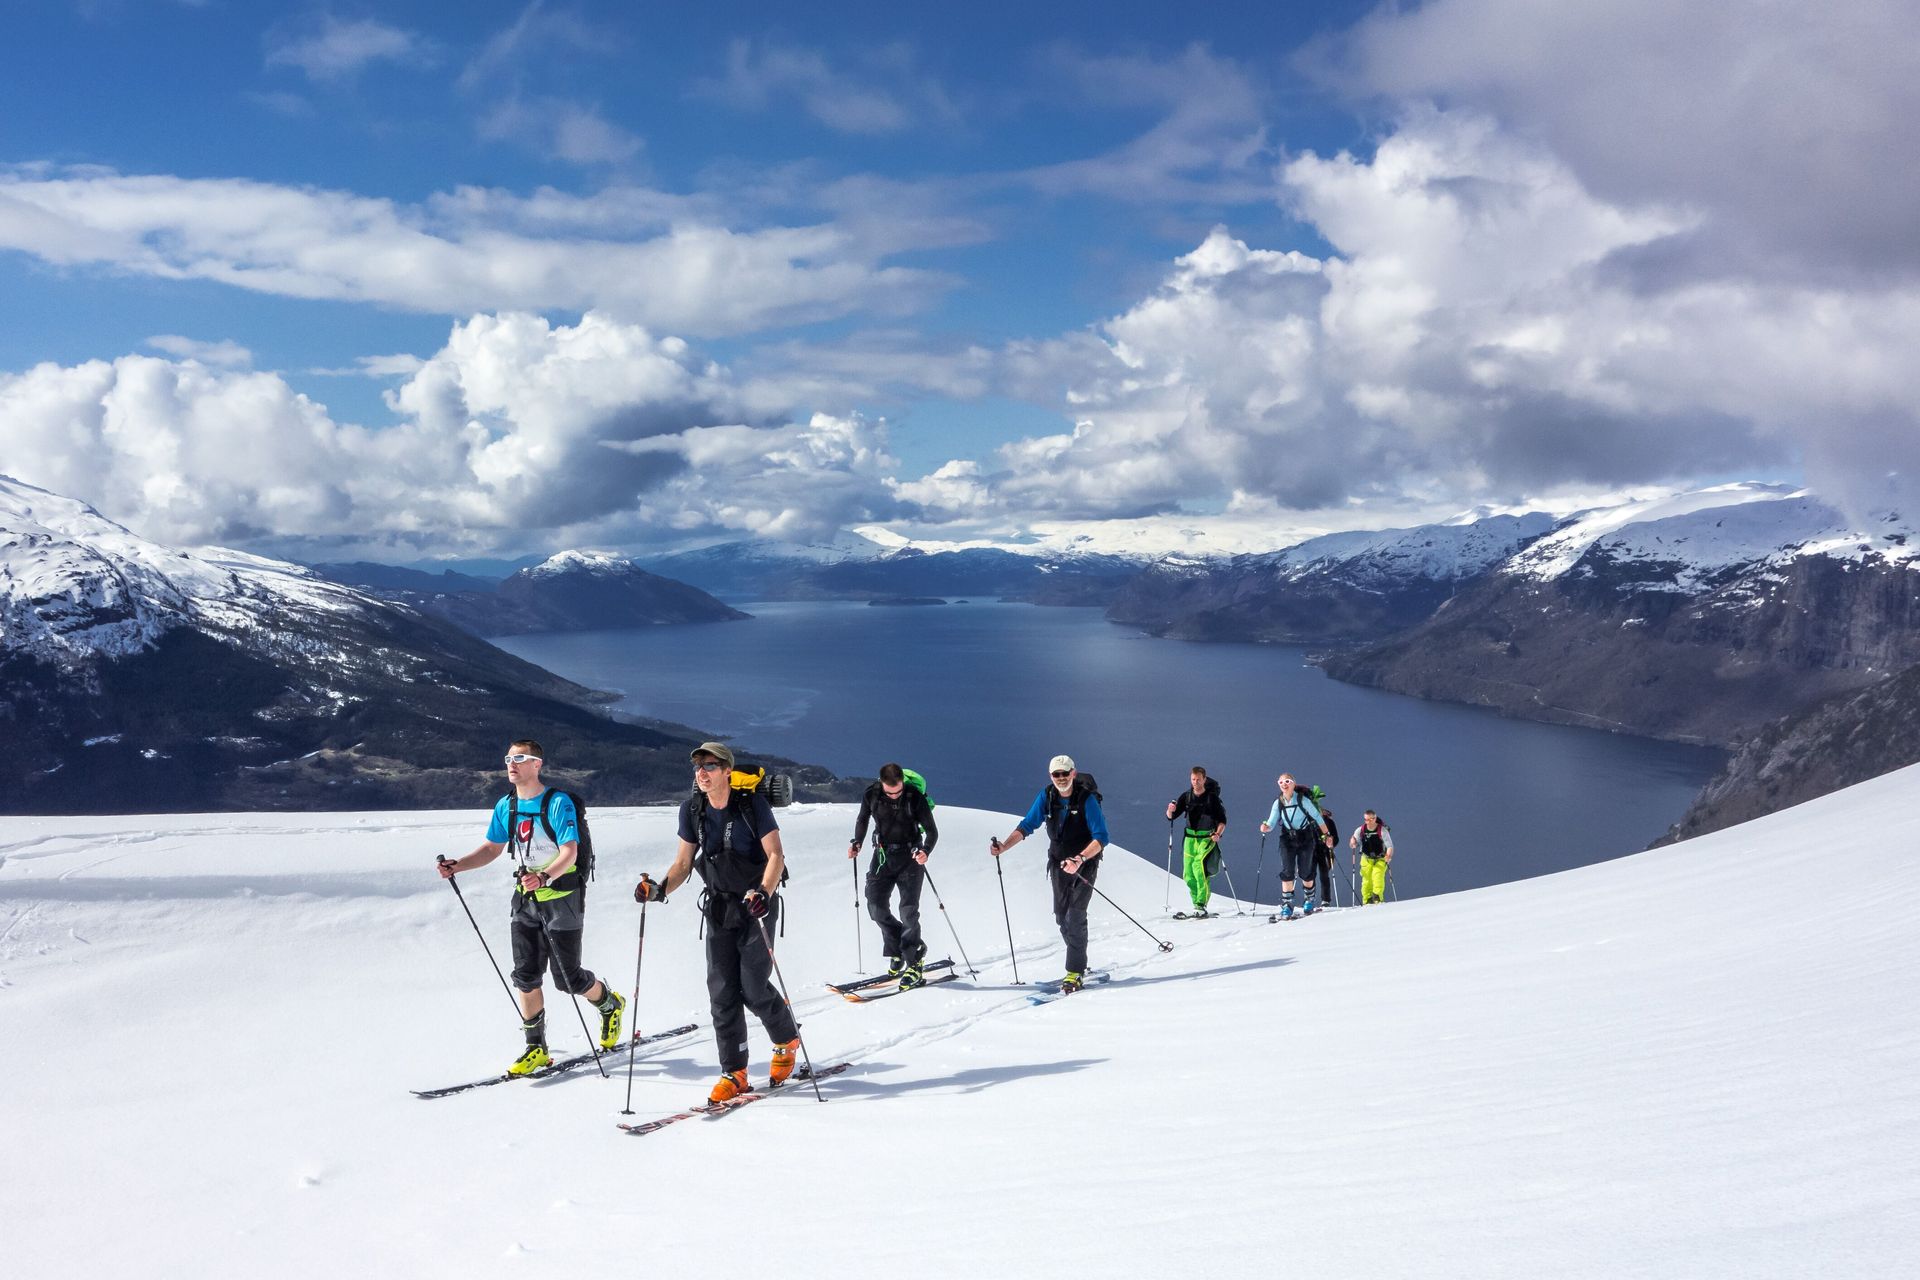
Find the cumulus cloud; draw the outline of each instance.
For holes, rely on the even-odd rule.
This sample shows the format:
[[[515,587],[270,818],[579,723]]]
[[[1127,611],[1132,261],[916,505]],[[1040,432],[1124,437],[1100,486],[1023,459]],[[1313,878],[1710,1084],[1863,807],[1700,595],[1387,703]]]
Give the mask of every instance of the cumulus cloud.
[[[891,135],[925,122],[958,123],[960,112],[934,75],[923,68],[911,46],[896,43],[852,54],[852,65],[835,66],[821,51],[764,40],[735,39],[729,46],[724,74],[696,84],[696,93],[741,110],[761,112],[790,100],[823,125],[840,133],[867,135]]]
[[[1437,0],[1420,6],[1384,8],[1324,51],[1349,88],[1402,102],[1418,98],[1480,113],[1546,145],[1596,196],[1609,202],[1683,204],[1704,215],[1686,243],[1669,245],[1655,263],[1654,278],[1799,275],[1832,284],[1835,276],[1920,271],[1920,168],[1909,162],[1911,121],[1920,116],[1920,46],[1907,0],[1853,0],[1829,6],[1738,0],[1708,5],[1676,5],[1657,0],[1597,0],[1577,5],[1544,5],[1525,0]]]
[[[1621,204],[1595,196],[1554,153],[1477,114],[1414,110],[1367,157],[1300,155],[1280,171],[1283,201],[1339,251],[1325,258],[1253,248],[1220,229],[1176,264],[1152,295],[1083,336],[997,352],[993,373],[1036,394],[1050,379],[1068,389],[1058,402],[1072,430],[1011,443],[981,464],[949,468],[901,490],[935,515],[1024,513],[1026,519],[1136,518],[1219,501],[1274,503],[1282,511],[1369,509],[1385,524],[1400,510],[1548,495],[1564,487],[1615,488],[1799,464],[1837,495],[1882,485],[1886,471],[1920,469],[1920,290],[1894,286],[1846,289],[1776,279],[1699,281],[1650,294],[1612,268],[1617,256],[1695,229],[1702,214],[1686,204]]]
[[[431,45],[416,33],[370,19],[342,20],[330,14],[322,14],[311,24],[271,32],[267,42],[266,65],[296,67],[315,81],[336,81],[349,78],[372,63],[384,61],[405,64],[422,64],[432,61]]]
[[[386,395],[397,421],[379,429],[339,422],[276,375],[138,355],[0,376],[0,449],[20,479],[89,501],[143,533],[177,544],[222,543],[287,554],[405,556],[435,552],[508,553],[625,539],[637,545],[685,535],[824,533],[850,522],[893,517],[901,508],[885,482],[893,470],[882,421],[819,415],[801,423],[744,410],[733,378],[683,343],[597,314],[560,327],[532,315],[478,316],[454,328],[446,344]]]
[[[211,280],[280,296],[368,302],[451,315],[507,309],[603,310],[650,327],[698,335],[729,334],[868,311],[896,314],[920,305],[949,283],[940,273],[888,265],[869,238],[838,222],[736,230],[696,215],[697,204],[628,187],[584,198],[545,190],[528,197],[462,189],[413,205],[345,193],[248,181],[124,175],[92,169],[60,170],[34,166],[0,170],[0,248],[14,248],[61,266],[97,266],[155,278]]]

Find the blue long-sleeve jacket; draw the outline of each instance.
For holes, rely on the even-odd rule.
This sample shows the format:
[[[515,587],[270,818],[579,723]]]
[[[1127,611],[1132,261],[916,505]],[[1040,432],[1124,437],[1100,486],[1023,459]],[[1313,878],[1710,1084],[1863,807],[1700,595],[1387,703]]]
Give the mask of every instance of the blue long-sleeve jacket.
[[[1091,838],[1098,841],[1104,849],[1111,841],[1097,796],[1089,790],[1084,797],[1084,812]],[[1057,793],[1057,789],[1049,785],[1040,791],[1025,817],[1018,823],[1018,829],[1026,836],[1031,836],[1044,825],[1050,791]]]
[[[1300,830],[1310,826],[1319,826],[1324,820],[1318,807],[1312,799],[1302,791],[1296,791],[1293,802],[1285,807],[1284,815],[1281,800],[1276,796],[1266,824],[1270,827],[1285,827],[1291,830]]]

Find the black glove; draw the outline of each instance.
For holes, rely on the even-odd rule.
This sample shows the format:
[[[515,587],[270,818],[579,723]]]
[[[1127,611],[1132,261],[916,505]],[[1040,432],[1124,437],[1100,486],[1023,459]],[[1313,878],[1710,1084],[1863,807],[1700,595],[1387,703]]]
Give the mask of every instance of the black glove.
[[[644,903],[650,901],[666,902],[664,886],[643,873],[634,891],[635,901]]]
[[[748,914],[757,920],[762,918],[767,914],[769,903],[767,895],[759,889],[753,889],[744,895],[743,902]]]
[[[445,879],[452,879],[456,873],[452,870],[453,861],[440,854],[435,862],[440,875]]]

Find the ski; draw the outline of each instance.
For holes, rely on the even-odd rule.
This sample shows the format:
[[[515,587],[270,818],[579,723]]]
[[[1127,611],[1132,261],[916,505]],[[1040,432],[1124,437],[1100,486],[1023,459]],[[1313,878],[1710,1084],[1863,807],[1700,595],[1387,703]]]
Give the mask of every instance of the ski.
[[[1038,990],[1026,997],[1031,1004],[1038,1005],[1056,1000],[1070,993],[1066,992],[1062,989],[1062,979],[1040,981],[1028,984]],[[1112,976],[1106,971],[1093,970],[1086,973],[1083,978],[1082,987],[1107,983]]]
[[[547,1066],[525,1076],[516,1076],[504,1073],[482,1079],[434,1089],[412,1091],[414,1096],[424,1099],[440,1098],[478,1088],[516,1080],[538,1080],[562,1074],[593,1062],[596,1055],[590,1051],[554,1061]],[[624,1047],[629,1050],[689,1033],[697,1029],[697,1024],[687,1024],[669,1030],[645,1035],[636,1034]],[[623,1053],[621,1047],[599,1052],[603,1060],[617,1058]]]
[[[871,1002],[909,993],[912,991],[957,980],[961,975],[955,973],[948,973],[926,979],[918,988],[903,989],[897,986],[880,991],[842,992],[846,999],[853,1002]]]
[[[1215,918],[1224,913],[1216,913],[1204,911],[1189,912],[1183,911],[1174,913],[1171,918],[1175,920],[1195,920]]]
[[[897,982],[901,974],[881,974],[876,976],[839,983],[827,983],[828,989],[844,995],[884,984]],[[923,973],[952,966],[953,962],[950,958],[924,964],[922,968]]]
[[[709,1102],[696,1105],[684,1111],[649,1121],[633,1124],[622,1122],[617,1126],[624,1132],[637,1136],[651,1133],[675,1123],[700,1116],[716,1117],[772,1095],[796,1084],[831,1077],[849,1069],[852,1063],[842,1062],[809,1074],[803,1068],[781,1086],[769,1085],[762,1089],[750,1091],[723,1102]]]

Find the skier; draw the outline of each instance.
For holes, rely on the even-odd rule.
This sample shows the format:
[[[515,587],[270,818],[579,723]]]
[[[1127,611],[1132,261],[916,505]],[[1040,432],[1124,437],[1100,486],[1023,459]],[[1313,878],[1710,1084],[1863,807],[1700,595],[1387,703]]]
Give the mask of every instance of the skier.
[[[1050,784],[1039,792],[1029,811],[1008,836],[990,841],[990,852],[997,858],[1045,824],[1049,837],[1047,869],[1052,890],[1054,915],[1066,946],[1066,972],[1062,981],[1063,992],[1075,992],[1083,985],[1087,964],[1087,913],[1099,867],[1098,858],[1110,839],[1096,791],[1087,780],[1079,777],[1073,760],[1067,755],[1055,755],[1049,763]]]
[[[1298,789],[1292,774],[1282,773],[1278,779],[1279,794],[1267,819],[1260,828],[1264,834],[1278,827],[1281,833],[1282,877],[1282,915],[1290,919],[1294,914],[1292,891],[1296,872],[1303,885],[1303,912],[1310,915],[1315,908],[1315,865],[1317,858],[1312,829],[1317,827],[1321,843],[1329,840],[1326,825],[1315,802]]]
[[[869,915],[881,929],[889,974],[898,976],[900,989],[909,990],[924,984],[922,965],[927,949],[920,930],[919,901],[925,877],[924,868],[939,836],[930,804],[921,790],[907,784],[902,766],[891,761],[880,768],[877,782],[864,793],[847,857],[856,858],[872,821],[874,830],[874,857],[865,879],[865,897]],[[894,918],[889,903],[896,887],[899,893],[900,919]]]
[[[722,1073],[710,1092],[710,1102],[724,1102],[748,1091],[748,1048],[746,1010],[751,1009],[775,1042],[769,1080],[777,1086],[791,1077],[799,1044],[798,1030],[791,1011],[772,981],[772,932],[781,905],[777,893],[786,866],[778,826],[768,799],[759,791],[735,791],[732,786],[734,755],[724,744],[707,741],[690,753],[697,793],[680,806],[678,851],[674,862],[659,881],[643,874],[635,890],[636,901],[663,902],[698,870],[705,886],[700,901],[706,932],[707,984]]]
[[[1373,809],[1364,811],[1363,825],[1355,829],[1349,839],[1349,847],[1359,851],[1361,858],[1362,904],[1380,903],[1385,895],[1387,868],[1393,859],[1394,845],[1390,831]]]
[[[1166,812],[1170,822],[1179,814],[1184,813],[1187,819],[1183,849],[1183,874],[1196,915],[1205,916],[1211,889],[1206,863],[1218,848],[1226,827],[1227,817],[1221,798],[1218,781],[1209,778],[1203,765],[1194,765],[1190,772],[1190,789],[1168,804]]]
[[[523,738],[511,743],[504,760],[512,793],[496,803],[484,843],[463,858],[438,860],[439,874],[444,878],[489,864],[510,847],[520,868],[511,906],[512,984],[522,1016],[526,1050],[508,1069],[509,1075],[527,1075],[551,1063],[546,1041],[542,971],[550,967],[559,989],[586,998],[601,1014],[599,1045],[605,1050],[617,1047],[626,1003],[618,993],[581,966],[585,884],[576,865],[580,840],[575,802],[564,793],[552,792],[540,781],[545,751],[537,742]]]
[[[1324,908],[1333,905],[1334,853],[1340,837],[1333,810],[1323,804],[1321,810],[1327,833],[1327,838],[1316,851],[1316,859],[1321,875],[1319,886],[1320,905]]]

